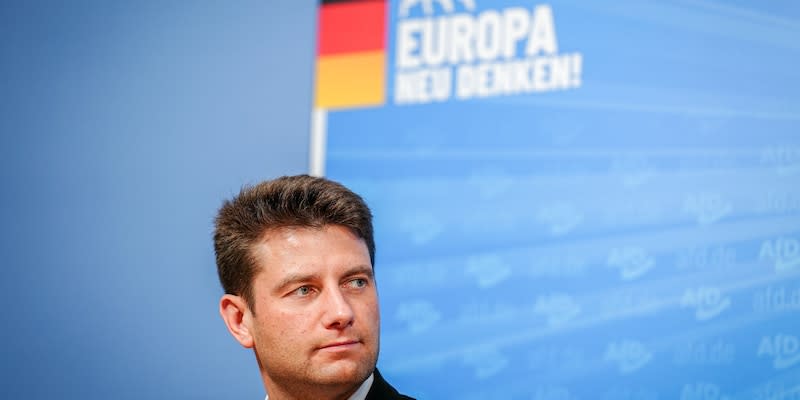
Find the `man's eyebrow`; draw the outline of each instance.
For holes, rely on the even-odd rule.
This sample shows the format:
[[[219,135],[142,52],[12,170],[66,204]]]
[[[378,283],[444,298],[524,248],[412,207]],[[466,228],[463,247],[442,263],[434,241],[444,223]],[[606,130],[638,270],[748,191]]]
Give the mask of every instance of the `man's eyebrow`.
[[[290,274],[280,281],[275,287],[275,291],[279,292],[288,287],[292,285],[311,281],[319,277],[315,274],[304,274],[294,273]]]
[[[369,265],[358,265],[348,269],[343,275],[345,277],[349,277],[355,275],[362,274],[367,275],[368,278],[372,279],[374,276],[373,268]]]

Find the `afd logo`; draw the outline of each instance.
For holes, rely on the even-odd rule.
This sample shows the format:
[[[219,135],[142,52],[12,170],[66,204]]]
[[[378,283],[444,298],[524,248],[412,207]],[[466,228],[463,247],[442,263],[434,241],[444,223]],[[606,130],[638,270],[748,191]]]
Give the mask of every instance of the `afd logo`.
[[[463,356],[463,361],[465,365],[473,368],[474,376],[480,380],[486,379],[499,373],[509,365],[509,359],[494,348],[489,347],[472,349],[465,352]]]
[[[729,396],[723,394],[719,386],[713,383],[699,382],[697,383],[685,384],[682,390],[680,400],[730,400]]]
[[[517,182],[512,176],[504,172],[496,170],[483,170],[471,174],[467,180],[468,185],[476,188],[481,198],[486,199],[494,199],[510,192],[515,186]]]
[[[642,185],[648,182],[655,176],[656,172],[651,162],[646,158],[639,156],[627,156],[615,159],[612,163],[611,170],[615,175],[619,176],[623,185],[630,187]]]
[[[427,331],[441,319],[441,315],[431,303],[426,301],[413,301],[400,304],[395,314],[395,319],[405,323],[410,334],[418,334]]]
[[[759,253],[759,260],[766,261],[774,263],[775,271],[779,273],[800,269],[800,240],[789,237],[779,237],[779,238],[768,240],[762,243]]]
[[[800,311],[800,287],[788,288],[785,286],[773,286],[771,285],[763,290],[755,292],[754,296],[753,307],[756,312],[773,312]]]
[[[567,234],[580,224],[583,220],[583,216],[574,206],[567,204],[550,204],[539,209],[536,215],[537,220],[549,226],[550,233],[557,236]]]
[[[791,367],[800,362],[800,341],[796,335],[777,334],[772,336],[766,336],[762,337],[757,353],[757,357],[771,357],[773,361],[773,367],[776,369],[785,369]]]
[[[407,17],[411,9],[417,6],[421,6],[425,15],[430,15],[434,13],[434,3],[438,3],[442,10],[448,13],[451,13],[455,11],[455,5],[453,0],[401,0],[399,8],[399,12],[402,17]],[[474,0],[459,0],[464,9],[471,11],[475,9],[476,6]]]
[[[717,316],[725,310],[730,307],[731,303],[730,296],[722,296],[722,292],[718,287],[702,287],[686,289],[681,299],[681,307],[688,308],[694,308],[695,312],[695,319],[698,321],[704,321],[709,320]]]
[[[609,343],[606,349],[604,357],[604,361],[612,362],[616,364],[620,373],[625,374],[630,374],[642,368],[652,360],[653,355],[641,342],[633,340],[624,340],[622,341]]]
[[[399,229],[408,236],[415,245],[424,245],[428,244],[437,238],[444,231],[445,227],[443,223],[435,216],[424,213],[405,215],[399,225]]]
[[[475,279],[479,287],[484,288],[489,288],[500,284],[511,276],[511,269],[501,256],[494,254],[472,256],[466,260],[466,269],[465,273]]]
[[[692,194],[688,194],[684,200],[683,207],[683,211],[688,214],[693,216],[699,225],[707,225],[715,223],[731,213],[733,209],[732,204],[722,198],[722,196],[716,193],[696,193]]]
[[[761,155],[761,162],[766,165],[773,167],[778,174],[784,176],[795,175],[800,173],[800,147],[770,147],[762,150]]]
[[[628,281],[639,278],[655,266],[655,259],[647,253],[645,249],[640,247],[629,246],[627,247],[612,248],[607,259],[607,266],[618,269],[621,279]]]
[[[552,327],[562,325],[575,318],[581,311],[581,307],[571,296],[564,294],[553,294],[551,295],[544,295],[538,297],[534,307],[534,313],[541,315],[545,317],[548,325]]]
[[[754,392],[753,400],[796,400],[800,399],[800,383],[792,382],[775,382],[768,381],[763,384],[759,385]]]
[[[676,265],[678,269],[693,269],[714,270],[727,268],[735,264],[737,259],[736,248],[728,246],[721,246],[701,247],[692,247],[681,250],[678,255]]]

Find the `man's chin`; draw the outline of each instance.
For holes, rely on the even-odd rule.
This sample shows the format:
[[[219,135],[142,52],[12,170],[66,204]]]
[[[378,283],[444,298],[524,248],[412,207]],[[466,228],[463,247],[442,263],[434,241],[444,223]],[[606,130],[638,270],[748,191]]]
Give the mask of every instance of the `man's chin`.
[[[326,363],[316,371],[314,379],[318,384],[325,385],[334,385],[359,384],[365,380],[374,370],[374,364],[347,359],[342,359]]]

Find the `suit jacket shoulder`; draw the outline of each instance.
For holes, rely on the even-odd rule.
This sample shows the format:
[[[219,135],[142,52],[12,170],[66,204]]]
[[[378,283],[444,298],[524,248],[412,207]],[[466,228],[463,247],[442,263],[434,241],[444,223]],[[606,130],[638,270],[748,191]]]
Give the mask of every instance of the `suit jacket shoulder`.
[[[383,378],[377,369],[374,372],[374,379],[370,389],[366,397],[366,400],[415,400],[415,399],[401,394],[387,382]]]

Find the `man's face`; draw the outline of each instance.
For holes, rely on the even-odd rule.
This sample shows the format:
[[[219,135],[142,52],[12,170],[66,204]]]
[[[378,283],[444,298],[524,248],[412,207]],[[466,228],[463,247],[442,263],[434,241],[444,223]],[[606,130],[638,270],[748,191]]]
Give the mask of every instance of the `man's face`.
[[[369,254],[365,243],[348,229],[337,225],[329,225],[320,229],[308,228],[283,228],[269,232],[252,250],[257,264],[257,271],[253,281],[254,312],[245,317],[253,335],[255,349],[265,382],[288,386],[298,385],[337,386],[346,387],[360,384],[373,370],[377,360],[379,345],[379,314],[377,293]]]

